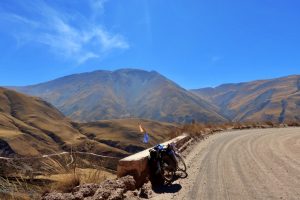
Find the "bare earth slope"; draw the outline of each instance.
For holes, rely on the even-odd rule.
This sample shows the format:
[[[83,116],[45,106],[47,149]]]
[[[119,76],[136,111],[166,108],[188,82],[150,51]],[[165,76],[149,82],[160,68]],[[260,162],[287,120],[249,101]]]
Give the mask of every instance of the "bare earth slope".
[[[7,143],[9,151],[6,151],[6,154],[31,155],[37,155],[41,153],[52,153],[68,147],[71,143],[75,145],[81,143],[84,138],[77,130],[73,128],[70,122],[55,108],[46,102],[36,97],[30,97],[11,90],[0,88],[0,139],[3,143]]]
[[[165,77],[154,71],[149,72],[135,69],[123,69],[114,71],[97,71],[67,76],[48,82],[25,87],[14,87],[17,91],[28,94],[41,97],[55,106],[67,116],[75,120],[86,122],[105,119],[115,119],[132,117],[137,118],[145,118],[155,120],[171,122],[188,122],[193,119],[204,122],[221,122],[227,120],[219,114],[216,107],[206,101],[184,89]]]
[[[85,135],[89,138],[93,140],[125,151],[131,153],[135,153],[144,149],[148,148],[168,139],[170,133],[177,127],[173,124],[154,121],[150,120],[140,119],[116,119],[114,120],[102,120],[94,122],[80,123],[76,125],[78,129],[81,133]],[[139,122],[143,124],[143,127],[147,130],[150,139],[148,144],[144,144],[142,141],[143,137],[143,134],[139,132],[138,126],[137,126]]]
[[[139,132],[138,123],[143,121],[143,125],[150,131],[150,145],[156,143],[162,142],[168,138],[171,131],[175,126],[167,123],[162,123],[149,120],[135,119],[99,121],[95,122],[82,124],[72,122],[61,113],[54,107],[48,103],[37,97],[33,97],[22,94],[0,87],[0,156],[10,157],[21,156],[35,156],[56,153],[63,151],[68,151],[72,148],[78,151],[88,152],[121,157],[148,147],[142,140],[143,135]]]
[[[220,108],[222,114],[235,121],[262,121],[260,120],[280,122],[289,121],[300,121],[300,75],[293,75],[295,76],[290,76],[266,80],[261,80],[235,84],[227,84],[221,85],[215,88],[207,88],[195,90],[192,90],[193,93],[213,103]]]
[[[187,158],[189,176],[185,179],[178,180],[177,183],[181,184],[182,188],[178,193],[167,193],[155,196],[153,199],[176,199],[197,200],[202,199],[217,200],[224,200],[229,199],[233,200],[248,199],[259,199],[263,200],[270,199],[281,199],[296,200],[300,199],[300,128],[275,128],[273,129],[260,129],[226,132],[214,135],[196,145]]]

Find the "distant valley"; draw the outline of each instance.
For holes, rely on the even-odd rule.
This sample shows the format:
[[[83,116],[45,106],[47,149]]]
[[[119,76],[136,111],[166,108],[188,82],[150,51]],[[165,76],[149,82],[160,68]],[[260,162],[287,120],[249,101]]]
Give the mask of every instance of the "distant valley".
[[[71,151],[72,147],[75,151],[89,152],[117,157],[123,157],[152,145],[156,144],[168,139],[169,135],[175,127],[175,125],[148,120],[136,119],[109,120],[86,123],[77,123],[73,122],[67,118],[58,110],[50,104],[37,97],[33,97],[18,93],[4,88],[0,88],[0,156],[8,157],[31,156],[41,156],[39,155],[58,153],[64,151]],[[139,132],[138,125],[139,121],[149,130],[150,138],[150,144],[146,144],[142,143],[143,134]]]

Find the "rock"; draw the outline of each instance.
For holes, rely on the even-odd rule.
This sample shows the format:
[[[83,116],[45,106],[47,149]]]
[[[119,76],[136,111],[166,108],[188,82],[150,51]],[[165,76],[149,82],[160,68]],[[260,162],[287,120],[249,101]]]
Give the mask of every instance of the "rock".
[[[95,198],[91,197],[88,197],[84,198],[84,200],[93,200]]]
[[[99,188],[96,192],[92,199],[95,200],[102,200],[107,199],[111,196],[111,192],[113,192],[109,189],[101,188]]]
[[[124,192],[124,189],[120,188],[117,189],[112,191],[110,197],[109,196],[108,200],[120,200],[124,199],[124,194],[123,196]]]
[[[136,190],[134,191],[127,191],[124,195],[124,200],[140,200],[140,198],[138,196],[138,191]]]
[[[125,186],[124,182],[119,180],[120,179],[115,179],[117,180],[107,180],[103,182],[102,187],[106,189],[109,189],[114,190],[118,188],[125,188]]]
[[[44,200],[120,200],[125,198],[124,193],[128,191],[131,191],[136,189],[136,183],[133,177],[131,176],[127,176],[116,179],[104,181],[102,184],[86,184],[75,187],[72,189],[72,193],[60,193],[54,192],[45,194],[41,199]],[[134,193],[132,193],[132,197],[137,197],[138,195],[137,191]]]
[[[48,193],[46,194],[40,199],[45,200],[80,200],[82,199],[78,199],[74,197],[71,193]]]
[[[93,197],[94,200],[103,199],[116,200],[123,199],[125,198],[123,194],[127,191],[129,190],[133,190],[137,187],[135,185],[136,183],[133,177],[131,176],[127,176],[113,180],[108,180],[104,181],[101,187],[99,188],[98,189]]]
[[[152,186],[150,181],[146,183],[142,186],[142,187],[140,191],[139,197],[140,195],[140,197],[148,199],[151,198],[152,194]]]
[[[135,190],[136,188],[136,182],[132,176],[128,176],[128,175],[119,179],[121,182],[122,180],[125,186],[125,191],[131,190]]]
[[[72,194],[73,192],[74,196],[78,196],[78,197],[82,196],[82,198],[84,197],[93,196],[98,189],[99,189],[100,185],[96,184],[85,184],[83,185],[78,186],[74,188],[73,187]]]

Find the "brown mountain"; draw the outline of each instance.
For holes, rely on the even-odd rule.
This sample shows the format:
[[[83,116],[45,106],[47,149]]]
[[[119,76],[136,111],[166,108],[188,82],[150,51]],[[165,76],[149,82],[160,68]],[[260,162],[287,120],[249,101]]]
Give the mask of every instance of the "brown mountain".
[[[158,73],[153,71],[150,72],[141,70],[129,69],[124,69],[115,71],[98,71],[72,75],[36,85],[14,88],[17,90],[24,93],[40,97],[53,104],[66,115],[75,120],[82,121],[92,121],[104,119],[112,119],[134,117],[151,119],[170,122],[181,122],[194,120],[205,122],[217,122],[226,121],[226,119],[218,113],[218,109],[213,105],[184,89],[179,86]]]
[[[78,151],[83,151],[115,156],[121,157],[145,148],[149,147],[141,142],[142,135],[136,126],[140,120],[150,132],[151,145],[158,143],[169,137],[169,133],[174,129],[174,125],[147,120],[134,119],[120,120],[101,121],[90,123],[81,124],[72,122],[51,105],[40,98],[27,96],[8,89],[0,88],[0,156],[32,156],[55,153],[63,151],[68,151],[72,148]]]
[[[300,75],[294,75],[285,77],[266,80],[261,80],[235,84],[226,84],[213,88],[207,88],[192,90],[193,93],[206,100],[213,103],[220,108],[222,114],[235,121],[260,121],[262,120],[280,122],[292,120],[293,121],[300,121]]]

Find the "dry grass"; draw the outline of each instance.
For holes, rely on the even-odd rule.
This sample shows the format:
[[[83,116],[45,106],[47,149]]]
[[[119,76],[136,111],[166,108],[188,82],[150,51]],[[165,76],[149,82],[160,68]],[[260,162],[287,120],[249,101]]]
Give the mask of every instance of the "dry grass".
[[[27,197],[27,199],[36,199],[40,197],[43,193],[54,191],[65,192],[70,192],[72,189],[80,184],[89,183],[100,183],[108,178],[116,177],[111,173],[102,169],[86,169],[80,168],[79,163],[83,160],[79,160],[75,153],[72,153],[67,155],[63,155],[54,158],[50,157],[45,158],[42,160],[31,160],[31,162],[39,162],[39,164],[43,166],[35,169],[36,165],[32,169],[31,173],[26,173],[22,175],[22,173],[17,171],[11,173],[10,178],[0,178],[0,199],[23,199],[19,196]],[[22,166],[27,164],[22,163],[18,168],[23,168]],[[43,169],[43,175],[40,175],[41,169]],[[33,174],[39,170],[39,175]],[[10,164],[19,164],[17,163],[12,163]]]
[[[228,129],[232,126],[229,124],[210,124],[196,123],[192,123],[190,124],[185,124],[180,127],[177,128],[171,135],[172,139],[173,138],[182,134],[183,133],[187,133],[191,135],[192,137],[196,137],[201,138],[208,134],[226,129]]]
[[[51,185],[51,187],[50,191],[69,192],[71,192],[73,188],[81,184],[91,183],[95,183],[98,184],[109,178],[113,178],[116,176],[106,171],[95,169],[83,169],[77,168],[72,170],[70,173],[64,174],[59,174],[47,177],[50,179],[55,182]]]
[[[33,194],[32,192],[33,190],[37,191],[38,189],[39,188],[34,188],[29,184],[27,180],[22,177],[11,179],[0,177],[0,199],[15,200],[28,200],[38,198],[38,193]]]
[[[183,133],[188,133],[193,137],[202,138],[206,135],[225,130],[231,130],[235,129],[239,130],[241,129],[262,128],[275,128],[293,126],[300,126],[300,122],[296,121],[289,121],[283,124],[282,124],[275,122],[269,121],[266,121],[262,122],[230,122],[219,124],[207,124],[197,123],[185,124],[181,126],[180,126],[174,131],[170,134],[172,138],[176,137],[182,134]]]
[[[111,179],[116,177],[116,175],[115,175],[103,170],[93,169],[79,169],[81,168],[75,170],[78,175],[82,184],[87,183],[96,183],[98,184],[102,182],[107,179]]]
[[[71,192],[73,188],[79,185],[80,185],[80,178],[76,175],[78,174],[68,174],[70,175],[65,175],[63,179],[62,179],[58,182],[54,183],[51,188],[51,191],[57,191],[65,193],[70,192]]]
[[[100,183],[105,180],[108,176],[106,175],[109,173],[104,173],[103,170],[93,169],[84,169],[78,168],[78,158],[76,154],[72,152],[71,151],[70,158],[71,156],[71,161],[65,161],[66,165],[63,165],[59,163],[56,165],[59,166],[60,172],[60,173],[53,177],[52,176],[52,180],[56,182],[54,182],[51,187],[51,191],[70,192],[71,192],[73,188],[81,184],[86,183]]]
[[[296,127],[300,126],[300,122],[298,121],[288,121],[285,123],[289,126],[298,126]]]

